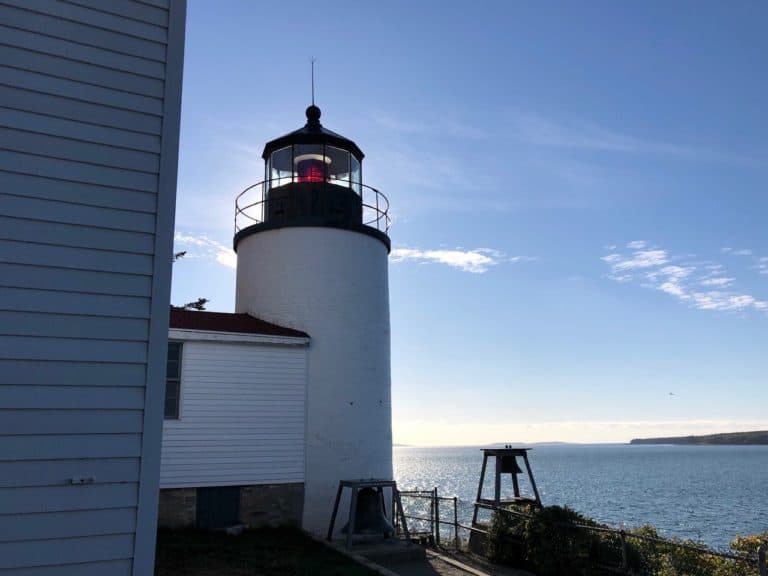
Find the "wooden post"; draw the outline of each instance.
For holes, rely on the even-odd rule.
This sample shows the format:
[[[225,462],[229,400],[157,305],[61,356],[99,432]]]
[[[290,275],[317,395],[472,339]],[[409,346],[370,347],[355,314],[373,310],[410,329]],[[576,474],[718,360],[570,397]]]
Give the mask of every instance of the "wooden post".
[[[399,515],[398,517],[395,501],[395,488],[392,488],[391,501],[391,512],[393,520],[393,525],[395,529],[395,536],[399,535]]]
[[[512,476],[513,486],[513,493],[515,498],[519,498],[520,496],[520,491],[518,479],[516,474],[514,472],[510,475]]]
[[[477,493],[476,502],[482,499],[482,493],[486,469],[487,459],[487,454],[484,453],[483,461],[481,469],[480,479]],[[474,526],[476,522],[478,513],[478,508],[475,504],[472,521],[472,525]]]
[[[458,499],[455,495],[453,498],[454,512],[454,545],[457,549],[459,548],[458,529],[459,528],[458,524],[458,520],[457,503]]]
[[[527,453],[524,453],[523,456],[528,475],[530,480],[531,484],[535,497],[537,503],[541,506],[541,500],[537,488],[527,456]]]
[[[621,548],[621,568],[625,573],[628,567],[627,550],[626,534],[624,530],[620,530]]]
[[[435,522],[435,541],[437,546],[441,545],[440,544],[440,520],[439,503],[438,490],[436,486],[434,489],[434,500],[435,504],[434,508],[435,510],[434,514]]]
[[[340,481],[331,518],[326,540],[331,541],[332,537],[332,534],[339,506],[343,488],[342,482]]]
[[[357,487],[353,487],[351,493],[351,500],[349,514],[349,518],[347,526],[346,545],[348,549],[351,545],[352,539],[352,535],[354,531],[355,527],[355,521],[357,501],[358,491],[359,489]]]
[[[501,457],[497,455],[495,458],[495,478],[494,497],[495,505],[498,507],[500,503],[501,483]]]
[[[409,531],[407,526],[407,522],[405,517],[399,492],[395,486],[393,489],[394,497],[396,502],[398,513],[401,518],[403,529],[407,541],[410,542],[410,536]]]
[[[768,546],[766,544],[762,544],[758,547],[757,552],[758,570],[760,576],[768,576],[768,564],[766,563],[768,550]]]
[[[434,495],[433,491],[430,500],[430,509],[429,513],[430,531],[430,539],[433,544],[434,542],[434,508],[435,502],[433,497]]]

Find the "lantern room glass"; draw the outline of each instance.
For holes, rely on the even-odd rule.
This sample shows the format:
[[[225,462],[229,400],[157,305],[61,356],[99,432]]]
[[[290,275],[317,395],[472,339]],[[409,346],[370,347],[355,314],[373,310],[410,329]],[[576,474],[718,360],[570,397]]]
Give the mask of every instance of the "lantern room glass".
[[[351,188],[359,195],[361,195],[361,164],[355,156],[351,155],[351,171],[350,176]]]
[[[282,148],[273,152],[267,160],[266,165],[267,182],[265,188],[267,190],[296,182],[325,182],[335,185],[353,189],[357,194],[361,194],[361,165],[359,160],[347,150],[323,144],[297,144]]]
[[[268,176],[267,189],[281,186],[290,183],[293,179],[292,156],[292,147],[289,146],[275,151],[270,155],[267,165],[267,172]]]
[[[350,158],[351,154],[347,151],[333,146],[325,146],[325,153],[328,160],[328,181],[339,186],[350,187]]]

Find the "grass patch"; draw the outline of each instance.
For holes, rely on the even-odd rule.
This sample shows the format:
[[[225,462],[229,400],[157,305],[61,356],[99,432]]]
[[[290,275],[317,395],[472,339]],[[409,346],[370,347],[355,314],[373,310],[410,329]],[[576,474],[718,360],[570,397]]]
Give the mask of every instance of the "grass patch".
[[[374,572],[356,563],[345,556],[315,541],[297,529],[278,528],[249,530],[238,536],[230,536],[222,533],[191,530],[158,530],[156,562],[156,576],[310,576],[375,576]]]

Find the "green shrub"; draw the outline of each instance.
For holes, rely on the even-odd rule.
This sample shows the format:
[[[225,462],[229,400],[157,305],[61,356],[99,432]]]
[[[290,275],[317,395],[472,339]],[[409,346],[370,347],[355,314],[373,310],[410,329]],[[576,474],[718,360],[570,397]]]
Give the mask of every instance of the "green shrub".
[[[661,569],[653,576],[716,576],[723,568],[724,559],[702,553],[698,551],[676,546],[669,546],[661,559]],[[689,540],[672,539],[672,542],[699,547],[699,543]]]
[[[660,537],[656,529],[649,525],[643,525],[628,532],[627,543],[627,553],[628,567],[634,574],[653,575],[659,574],[662,569],[662,561],[669,550],[669,546],[663,543],[634,538],[630,535],[635,535],[650,538],[660,539]]]
[[[526,549],[526,558],[535,569],[539,576],[558,576],[564,574],[580,575],[585,573],[584,569],[589,566],[590,553],[593,548],[594,537],[589,531],[572,528],[573,524],[597,525],[595,522],[566,507],[553,506],[535,510],[525,524],[524,534]]]
[[[493,515],[489,528],[486,549],[487,556],[493,563],[514,566],[523,566],[525,559],[523,541],[523,531],[525,519],[508,513],[496,511]]]
[[[528,567],[539,576],[601,576],[605,574],[616,574],[622,565],[622,539],[619,533],[578,528],[574,525],[604,528],[601,524],[566,507],[553,506],[529,511],[529,516],[525,518],[499,511],[495,512],[489,529],[487,551],[489,559],[495,563]],[[653,526],[643,526],[626,532],[625,549],[626,573],[635,576],[758,576],[758,570],[753,560],[743,561],[724,558],[679,545],[703,548],[701,544],[693,541],[677,539],[654,541],[631,537],[637,536],[662,540]],[[762,534],[736,537],[731,544],[732,551],[753,558],[760,543],[768,543],[768,532]]]
[[[746,536],[738,535],[731,541],[730,545],[731,549],[738,553],[752,555],[754,555],[761,544],[768,546],[768,531],[758,534],[748,535]]]

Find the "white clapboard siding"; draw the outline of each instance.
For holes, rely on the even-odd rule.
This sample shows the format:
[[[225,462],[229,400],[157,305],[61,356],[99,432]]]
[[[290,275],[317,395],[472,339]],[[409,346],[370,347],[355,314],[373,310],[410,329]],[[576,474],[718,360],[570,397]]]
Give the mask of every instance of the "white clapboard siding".
[[[48,55],[64,57],[71,60],[93,64],[108,68],[160,79],[164,79],[164,67],[162,62],[155,61],[119,53],[52,37],[47,35],[0,25],[0,32],[6,43],[25,48]]]
[[[148,334],[149,323],[146,319],[130,318],[99,317],[88,315],[77,315],[34,313],[0,310],[0,335],[19,335],[26,336],[104,339],[141,341]],[[117,334],[115,327],[120,328]],[[0,410],[4,405],[0,404]]]
[[[126,296],[112,296],[104,294],[86,292],[89,297],[83,298],[83,287],[76,291],[63,291],[54,283],[41,290],[0,287],[0,306],[6,310],[19,310],[38,313],[43,312],[70,314],[81,314],[114,317],[128,317],[149,318],[150,312],[150,298],[146,298]]]
[[[43,540],[20,542],[0,542],[0,569],[11,569],[21,567],[45,565],[46,558],[53,556],[62,564],[78,564],[86,561],[99,560],[128,559],[132,557],[134,543],[132,534],[112,535],[69,538],[65,539]],[[68,574],[79,574],[77,570]],[[70,566],[70,570],[78,569]],[[33,553],[30,558],[30,549]]]
[[[153,573],[167,336],[186,0],[0,0],[0,576],[142,576]]]
[[[306,348],[255,343],[195,341],[184,340],[182,350],[182,376],[179,420],[164,420],[161,466],[161,488],[168,488],[304,482],[304,443],[306,380]]]
[[[149,297],[151,293],[151,277],[142,275],[71,269],[47,265],[42,266],[19,264],[0,263],[0,285],[9,288],[22,288],[43,290],[55,285],[57,289],[69,292],[75,292],[87,285],[90,294],[98,294],[143,297]]]
[[[6,193],[29,198],[38,201],[59,201],[58,210],[49,211],[52,221],[76,224],[82,224],[79,220],[73,222],[60,214],[73,204],[80,206],[84,209],[93,208],[106,208],[133,213],[145,213],[154,214],[157,206],[156,194],[118,188],[119,182],[112,187],[95,185],[85,183],[56,180],[46,177],[37,177],[22,173],[0,173],[0,182]],[[147,216],[136,216],[130,229],[145,231]],[[22,211],[18,217],[23,217],[24,210],[30,210],[30,205],[19,205],[16,209]],[[115,228],[111,224],[102,222],[103,227]],[[35,210],[35,216],[39,215],[41,211]],[[123,223],[118,219],[115,223]],[[74,213],[70,211],[70,217]]]
[[[20,515],[10,522],[6,519],[0,519],[0,542],[8,542],[24,540],[35,537],[47,539],[54,538],[102,535],[113,533],[113,525],[118,523],[127,534],[135,528],[136,516],[135,508],[118,508],[116,509],[67,512],[50,512],[42,514],[32,514]]]
[[[134,573],[132,568],[133,564],[130,559],[98,562],[89,561],[88,563],[76,564],[77,576],[101,576],[106,573],[112,576],[132,576]],[[20,569],[6,569],[2,572],[3,576],[59,576],[61,572],[58,566],[50,566],[28,567]]]
[[[49,486],[56,484],[58,479],[75,477],[81,474],[84,468],[88,468],[88,474],[98,478],[103,482],[111,483],[128,482],[138,482],[139,476],[139,460],[135,458],[108,458],[97,460],[88,460],[78,459],[50,461],[16,461],[0,463],[0,487]],[[1,525],[11,525],[15,521],[21,521],[22,518],[14,517],[10,518],[0,517]],[[4,538],[0,533],[0,541]]]
[[[154,235],[146,233],[129,232],[98,227],[85,226],[80,224],[62,224],[54,222],[20,218],[4,217],[0,216],[0,239],[7,240],[17,238],[23,234],[39,237],[43,244],[48,240],[56,240],[58,245],[96,249],[109,245],[115,250],[153,255],[154,247]]]
[[[57,222],[92,227],[97,229],[104,228],[151,234],[154,230],[153,218],[151,213],[115,208],[87,205],[87,200],[76,197],[60,201],[49,198],[39,199],[32,196],[33,192],[26,190],[20,185],[11,188],[9,184],[2,196],[3,215],[23,219],[34,219],[46,222]],[[5,186],[7,181],[3,178],[0,182]]]
[[[22,129],[27,131],[53,135],[78,141],[102,144],[136,150],[156,153],[160,151],[160,138],[156,136],[134,132],[129,132],[110,127],[79,123],[74,121],[41,114],[16,110],[0,109],[0,123],[11,128]]]
[[[129,130],[151,135],[159,135],[161,127],[162,102],[157,99],[84,84],[27,71],[2,66],[0,61],[1,76],[14,82],[13,87],[0,85],[0,106],[41,114],[56,115],[56,117],[94,125]]]
[[[56,13],[55,4],[63,5],[65,3],[51,2],[53,10],[37,9],[28,0],[5,0],[0,7],[0,19],[5,25],[79,43],[99,49],[105,49],[165,63],[165,46],[163,42],[149,41],[125,31],[115,31],[74,18],[66,18]],[[135,10],[140,10],[141,2],[132,2]]]

